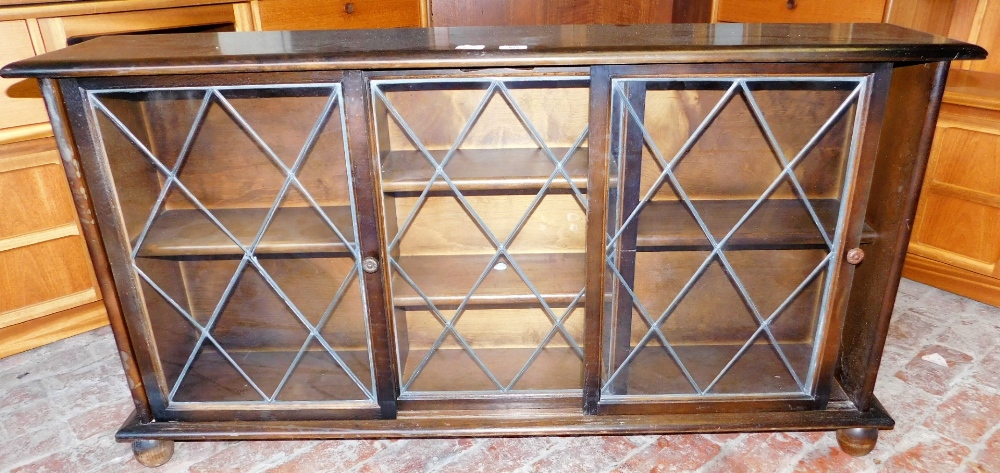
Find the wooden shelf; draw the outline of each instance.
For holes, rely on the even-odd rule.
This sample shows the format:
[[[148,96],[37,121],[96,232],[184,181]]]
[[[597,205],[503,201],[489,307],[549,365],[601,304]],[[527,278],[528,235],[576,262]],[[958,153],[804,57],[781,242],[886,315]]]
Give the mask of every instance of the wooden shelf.
[[[488,396],[490,391],[499,391],[496,387],[475,363],[465,350],[458,348],[442,348],[436,352],[410,388],[410,392],[485,391]],[[569,347],[553,347],[544,349],[515,386],[513,392],[520,390],[582,390],[583,378],[582,360]],[[503,384],[509,383],[533,353],[535,348],[473,348],[476,354],[497,378]],[[402,379],[409,380],[416,365],[426,356],[427,350],[409,350],[407,357],[407,365]],[[412,397],[404,393],[401,399]]]
[[[751,217],[729,241],[727,248],[735,249],[811,247],[825,244],[822,237],[800,201],[796,199],[771,199],[763,203]],[[684,205],[678,201],[653,201],[640,212],[637,245],[638,251],[652,251],[678,249],[711,249],[704,234]],[[703,200],[694,202],[696,207],[707,225],[720,239],[753,203],[748,200]],[[835,222],[840,204],[838,200],[812,200],[817,214],[822,222]],[[862,236],[862,243],[870,243],[877,235],[866,223]],[[828,227],[827,232],[832,235],[834,229]]]
[[[194,209],[166,210],[156,218],[143,243],[139,256],[150,257],[206,256],[217,255],[243,255],[242,250],[200,211]],[[287,207],[279,210],[255,253],[260,254],[312,253],[344,253],[349,252],[344,244],[311,207]],[[211,209],[212,214],[235,236],[243,243],[249,245],[258,231],[268,209],[258,208],[238,209]],[[353,225],[349,207],[345,206],[321,207],[346,238],[353,238]]]
[[[710,394],[799,393],[798,387],[769,344],[758,342],[749,348],[739,360],[712,390]],[[658,346],[647,345],[634,359],[626,371],[619,375],[627,386],[627,395],[696,394],[688,381],[662,348]],[[740,344],[726,345],[694,344],[688,345],[676,343],[672,347],[701,388],[705,389],[740,348]],[[797,373],[801,380],[805,380],[813,346],[808,343],[780,343],[793,368],[803,371]],[[668,331],[667,338],[672,338]]]
[[[263,401],[259,395],[219,352],[213,350],[200,353],[175,395],[176,402],[205,402],[209,401],[254,402]],[[278,401],[311,401],[364,400],[364,394],[349,377],[325,351],[311,350],[305,354],[278,397]],[[241,351],[233,350],[228,353],[265,393],[270,395],[281,381],[296,355],[297,351]],[[371,376],[369,372],[368,352],[363,350],[336,350],[338,354],[361,381],[370,387]]]
[[[474,149],[458,150],[445,167],[445,172],[461,191],[539,190],[556,167],[541,149],[512,148],[508,149]],[[433,169],[420,151],[390,151],[382,164],[382,190],[389,193],[420,192],[425,188],[429,179],[433,174]],[[582,147],[577,149],[565,164],[565,168],[576,186],[583,191],[587,186],[588,148]],[[550,185],[551,189],[565,190],[571,188],[563,175],[557,175]],[[449,191],[445,181],[439,177],[432,186],[432,191]],[[550,148],[558,159],[563,159],[569,148]],[[439,163],[447,155],[447,150],[430,150]]]
[[[484,270],[492,255],[435,255],[431,256],[403,256],[399,262],[406,273],[439,309],[455,308],[462,302],[471,286]],[[531,280],[537,290],[551,307],[567,307],[585,286],[585,255],[581,253],[555,253],[551,254],[527,254],[515,255],[514,259]],[[538,300],[511,266],[503,270],[493,269],[471,298],[470,306],[492,306],[539,305]],[[428,304],[395,270],[392,284],[394,305],[401,308],[426,309]],[[582,308],[582,299],[577,305]],[[508,263],[501,257],[500,262]]]

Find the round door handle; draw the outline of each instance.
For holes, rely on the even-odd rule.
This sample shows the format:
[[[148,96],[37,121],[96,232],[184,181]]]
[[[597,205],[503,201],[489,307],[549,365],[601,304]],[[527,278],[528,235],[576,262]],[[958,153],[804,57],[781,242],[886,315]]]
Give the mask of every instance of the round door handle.
[[[862,262],[865,257],[864,251],[860,248],[852,248],[847,252],[846,256],[846,260],[849,264],[856,265]]]
[[[348,15],[353,13],[355,8],[353,3],[350,3],[350,2],[345,4],[345,11]]]
[[[790,10],[791,10],[795,9],[797,5],[796,0],[787,0],[786,4],[786,8]]]
[[[365,257],[362,261],[362,269],[367,273],[374,273],[378,271],[379,267],[379,262],[376,258],[372,257]]]

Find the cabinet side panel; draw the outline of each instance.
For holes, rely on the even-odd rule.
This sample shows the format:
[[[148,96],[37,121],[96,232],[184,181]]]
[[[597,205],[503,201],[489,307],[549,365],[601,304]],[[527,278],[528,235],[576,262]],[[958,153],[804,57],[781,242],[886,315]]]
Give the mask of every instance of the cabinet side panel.
[[[859,410],[864,411],[872,406],[874,385],[897,292],[907,243],[909,238],[945,83],[949,62],[898,66],[893,73],[875,168],[872,180],[871,193],[865,220],[879,236],[866,249],[865,261],[857,267],[848,306],[843,335],[843,343],[837,369],[837,376],[842,386]]]
[[[0,79],[0,107],[3,111],[0,115],[0,129],[12,127],[45,122],[45,111],[38,97],[39,91],[33,80],[19,79]],[[4,38],[0,46],[0,65],[35,56],[28,28],[24,21],[2,21],[0,25],[0,38]]]
[[[69,185],[80,221],[82,234],[85,238],[110,322],[136,410],[136,418],[143,423],[148,423],[153,419],[130,336],[119,301],[108,258],[96,221],[89,189],[83,178],[80,154],[77,149],[70,125],[69,115],[72,114],[79,125],[77,130],[82,129],[84,121],[84,108],[75,80],[66,80],[57,84],[53,79],[42,79],[41,84],[50,118]],[[72,91],[63,99],[63,90]]]

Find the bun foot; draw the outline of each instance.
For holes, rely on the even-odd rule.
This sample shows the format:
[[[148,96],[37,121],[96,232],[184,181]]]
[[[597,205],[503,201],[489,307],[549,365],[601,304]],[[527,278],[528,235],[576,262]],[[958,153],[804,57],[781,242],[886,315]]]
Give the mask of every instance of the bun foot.
[[[836,438],[841,449],[846,453],[852,456],[859,457],[863,456],[871,452],[874,448],[877,442],[878,436],[878,429],[872,428],[849,428],[836,431]]]
[[[132,449],[135,457],[138,462],[147,467],[158,467],[169,461],[173,454],[174,450],[174,442],[170,440],[134,440],[132,443]]]

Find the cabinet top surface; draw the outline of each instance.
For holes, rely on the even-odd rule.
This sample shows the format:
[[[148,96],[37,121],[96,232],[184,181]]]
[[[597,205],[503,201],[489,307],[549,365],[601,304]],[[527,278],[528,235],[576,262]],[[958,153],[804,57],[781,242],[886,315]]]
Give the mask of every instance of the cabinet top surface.
[[[6,66],[0,73],[8,77],[71,77],[355,69],[403,69],[457,67],[581,66],[607,64],[705,63],[726,62],[920,62],[984,58],[987,52],[980,47],[887,24],[663,24],[659,25],[578,25],[511,27],[409,28],[403,29],[225,33],[204,33],[161,35],[107,36]]]

